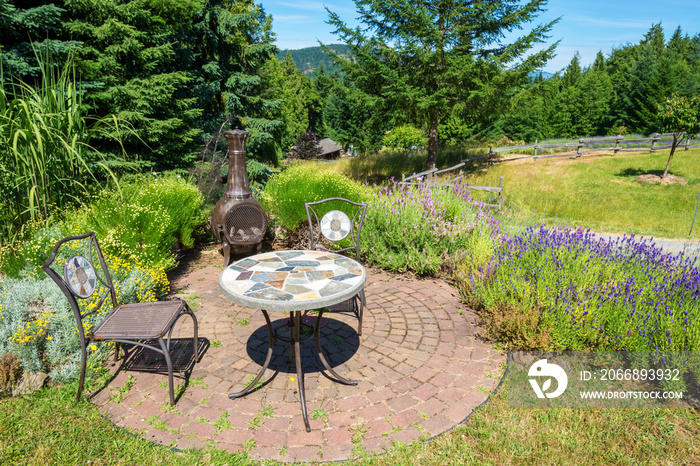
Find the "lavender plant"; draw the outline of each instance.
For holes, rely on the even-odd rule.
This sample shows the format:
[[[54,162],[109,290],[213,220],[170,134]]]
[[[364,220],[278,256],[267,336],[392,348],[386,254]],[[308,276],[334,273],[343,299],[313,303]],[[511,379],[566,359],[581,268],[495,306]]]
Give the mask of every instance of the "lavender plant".
[[[449,189],[441,188],[422,181],[414,187],[396,182],[392,178],[390,184],[372,195],[368,201],[367,215],[361,237],[361,250],[369,262],[385,269],[401,272],[411,271],[420,274],[435,274],[451,255],[468,253],[476,245],[475,238],[484,240],[477,243],[490,249],[491,239],[497,234],[499,222],[487,213],[482,205],[470,197],[467,185],[459,184]]]
[[[642,351],[695,351],[700,349],[700,329],[697,321],[700,316],[700,273],[694,260],[679,254],[666,253],[654,244],[652,239],[638,239],[633,236],[612,240],[601,239],[587,230],[551,229],[542,226],[529,228],[522,234],[503,239],[491,263],[474,273],[463,275],[462,290],[466,297],[485,314],[493,336],[507,341],[512,348],[566,350],[596,349]]]

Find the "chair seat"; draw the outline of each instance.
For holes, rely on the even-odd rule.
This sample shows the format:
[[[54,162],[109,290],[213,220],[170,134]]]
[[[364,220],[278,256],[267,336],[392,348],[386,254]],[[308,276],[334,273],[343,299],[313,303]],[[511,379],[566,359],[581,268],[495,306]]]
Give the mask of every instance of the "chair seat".
[[[91,338],[97,340],[130,339],[130,340],[151,339],[163,337],[170,329],[178,317],[185,309],[185,302],[181,300],[126,304],[117,307],[93,330]]]
[[[355,296],[339,303],[332,305],[327,307],[329,311],[340,312],[357,312],[357,300],[359,299],[359,295],[355,295]]]

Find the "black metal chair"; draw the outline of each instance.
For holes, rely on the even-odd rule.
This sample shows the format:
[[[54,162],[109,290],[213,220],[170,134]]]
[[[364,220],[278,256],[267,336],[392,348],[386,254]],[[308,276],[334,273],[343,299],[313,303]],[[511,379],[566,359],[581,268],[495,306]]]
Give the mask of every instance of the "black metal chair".
[[[194,326],[194,362],[198,360],[198,326],[196,318],[186,302],[180,299],[169,301],[165,301],[117,305],[115,290],[103,255],[100,249],[94,231],[86,234],[68,237],[61,240],[54,247],[50,257],[42,268],[58,285],[67,298],[74,312],[81,344],[81,368],[79,385],[76,400],[79,401],[83,390],[86,370],[88,341],[111,341],[115,343],[115,359],[119,357],[120,344],[134,345],[153,350],[163,355],[166,362],[169,380],[170,405],[175,404],[174,391],[173,366],[170,351],[171,338],[175,324],[183,315],[188,315],[192,318]],[[85,317],[97,313],[109,296],[112,302],[112,309],[106,316],[93,330],[86,334],[83,323]],[[81,308],[78,299],[82,302],[92,297],[101,285],[105,288],[94,309],[87,311]],[[64,263],[60,274],[61,264],[57,258],[60,248],[67,243],[72,254]],[[99,272],[95,265],[95,257],[99,262]]]
[[[354,250],[356,260],[360,262],[360,235],[366,212],[367,205],[336,197],[313,202],[305,203],[310,232],[310,250],[323,250],[337,253]],[[329,307],[329,311],[353,313],[358,319],[358,335],[362,335],[362,324],[363,312],[366,302],[363,288],[358,294],[349,300]],[[340,242],[345,241],[346,246],[339,249],[331,249],[324,246],[325,241],[345,246]]]

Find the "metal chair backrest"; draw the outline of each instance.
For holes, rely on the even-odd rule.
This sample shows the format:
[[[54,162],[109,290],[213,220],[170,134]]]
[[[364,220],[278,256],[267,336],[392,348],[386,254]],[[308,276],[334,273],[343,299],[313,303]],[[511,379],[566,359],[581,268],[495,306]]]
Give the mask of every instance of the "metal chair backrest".
[[[358,203],[342,198],[335,197],[307,203],[305,205],[311,235],[310,244],[310,250],[320,249],[328,251],[339,252],[349,251],[354,249],[356,258],[359,262],[360,256],[360,235],[366,212],[367,203]],[[338,250],[331,250],[321,245],[323,239],[336,243],[344,240],[349,237],[351,245]]]
[[[117,306],[115,290],[103,255],[94,232],[85,234],[67,237],[61,240],[55,245],[49,258],[42,268],[56,283],[67,298],[73,310],[78,326],[81,342],[86,338],[82,323],[84,318],[100,311],[102,306],[109,296],[111,299],[113,308]],[[86,311],[78,302],[92,298],[95,293],[100,293],[97,304]],[[59,254],[62,247],[68,243],[72,254],[64,260]],[[95,268],[95,258],[98,262],[99,268]]]

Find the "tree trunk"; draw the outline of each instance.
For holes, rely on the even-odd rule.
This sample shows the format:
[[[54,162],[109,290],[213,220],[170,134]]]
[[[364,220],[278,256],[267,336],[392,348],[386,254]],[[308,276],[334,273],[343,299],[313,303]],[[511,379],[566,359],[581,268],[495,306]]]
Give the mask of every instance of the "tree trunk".
[[[676,136],[676,134],[674,134],[674,141],[673,141],[671,149],[665,170],[662,179],[666,177],[668,173],[673,156],[677,146],[682,138],[680,136]]]
[[[438,114],[431,114],[430,119],[428,135],[429,139],[428,142],[428,151],[427,168],[430,169],[435,168],[437,159],[438,145]]]

